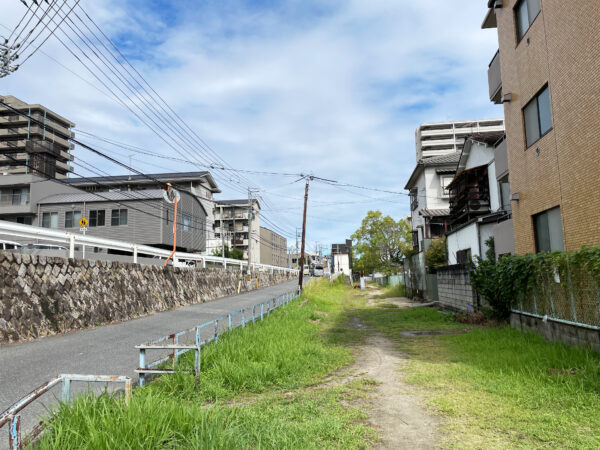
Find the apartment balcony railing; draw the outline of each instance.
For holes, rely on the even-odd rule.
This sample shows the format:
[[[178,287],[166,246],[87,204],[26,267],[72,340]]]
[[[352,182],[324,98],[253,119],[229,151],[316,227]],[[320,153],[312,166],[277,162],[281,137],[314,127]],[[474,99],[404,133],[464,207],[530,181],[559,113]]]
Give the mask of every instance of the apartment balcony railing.
[[[7,195],[3,194],[0,197],[0,206],[17,206],[28,205],[30,202],[30,194],[23,195],[25,194],[11,194]]]
[[[500,61],[500,54],[498,49],[489,65],[488,72],[488,80],[490,101],[494,102],[496,104],[501,104],[502,90],[501,70]]]

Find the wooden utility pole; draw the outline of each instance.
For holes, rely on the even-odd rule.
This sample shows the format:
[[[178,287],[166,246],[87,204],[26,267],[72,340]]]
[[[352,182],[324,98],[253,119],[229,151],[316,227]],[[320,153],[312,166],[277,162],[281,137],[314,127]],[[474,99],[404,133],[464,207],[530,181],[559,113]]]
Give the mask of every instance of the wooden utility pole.
[[[307,177],[305,188],[304,207],[303,218],[302,235],[301,248],[301,252],[299,264],[300,273],[299,274],[299,287],[301,291],[303,284],[303,274],[305,254],[305,247],[306,225],[306,219],[307,205],[309,186],[309,180]]]

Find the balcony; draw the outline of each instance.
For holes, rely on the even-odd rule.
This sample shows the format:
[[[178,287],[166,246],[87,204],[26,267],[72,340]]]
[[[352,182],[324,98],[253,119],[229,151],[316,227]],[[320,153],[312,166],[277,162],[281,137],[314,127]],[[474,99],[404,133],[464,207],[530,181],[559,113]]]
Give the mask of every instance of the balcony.
[[[465,170],[460,173],[448,187],[450,194],[450,219],[453,227],[463,224],[476,217],[490,212],[490,191],[489,187],[487,166],[485,165]]]
[[[506,176],[509,172],[508,160],[507,155],[507,147],[506,138],[503,138],[501,142],[497,143],[494,152],[495,167],[496,175],[496,179],[499,180]]]
[[[500,54],[498,49],[489,65],[488,72],[489,97],[492,102],[496,104],[501,104],[502,90],[501,70],[500,63]]]

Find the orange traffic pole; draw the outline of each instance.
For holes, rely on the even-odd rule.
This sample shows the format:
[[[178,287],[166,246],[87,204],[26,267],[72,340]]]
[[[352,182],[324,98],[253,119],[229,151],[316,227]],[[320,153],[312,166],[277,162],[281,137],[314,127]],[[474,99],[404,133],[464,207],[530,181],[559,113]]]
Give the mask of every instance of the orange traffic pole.
[[[174,199],[174,222],[173,231],[174,235],[173,244],[173,249],[171,253],[165,262],[165,266],[167,265],[169,261],[173,256],[176,250],[176,242],[177,222],[177,205],[178,201],[176,196]]]

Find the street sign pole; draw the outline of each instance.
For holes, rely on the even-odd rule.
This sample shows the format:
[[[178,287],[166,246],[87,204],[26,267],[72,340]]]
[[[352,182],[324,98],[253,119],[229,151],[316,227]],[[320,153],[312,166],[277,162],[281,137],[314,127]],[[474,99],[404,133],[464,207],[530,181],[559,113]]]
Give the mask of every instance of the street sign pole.
[[[83,234],[84,237],[85,235],[87,230],[87,226],[89,222],[87,218],[82,216],[78,223],[81,227],[80,230]],[[85,259],[85,248],[86,248],[85,244],[82,244],[82,258]]]

